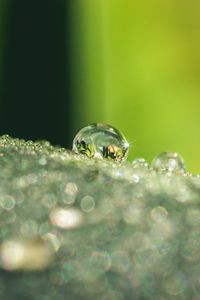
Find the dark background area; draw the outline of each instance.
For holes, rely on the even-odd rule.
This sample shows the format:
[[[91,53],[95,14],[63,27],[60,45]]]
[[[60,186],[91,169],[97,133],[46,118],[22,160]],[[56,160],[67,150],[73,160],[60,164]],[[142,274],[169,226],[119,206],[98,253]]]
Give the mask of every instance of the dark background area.
[[[5,26],[4,56],[3,61],[1,89],[1,107],[0,134],[8,134],[15,137],[34,140],[39,139],[47,139],[53,144],[58,144],[67,147],[71,147],[71,142],[73,137],[71,132],[72,106],[73,101],[70,89],[70,75],[71,71],[70,58],[70,2],[65,0],[10,0],[7,11],[7,16]]]

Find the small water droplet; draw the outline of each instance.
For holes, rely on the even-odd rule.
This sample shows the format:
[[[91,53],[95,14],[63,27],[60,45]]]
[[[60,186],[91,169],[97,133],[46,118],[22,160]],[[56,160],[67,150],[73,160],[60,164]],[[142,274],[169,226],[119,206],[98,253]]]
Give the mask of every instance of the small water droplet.
[[[149,166],[145,159],[143,158],[138,158],[134,160],[133,159],[132,164],[133,168],[148,168]]]
[[[15,206],[15,200],[12,196],[8,195],[4,195],[6,196],[1,196],[0,201],[0,205],[3,209],[8,210],[12,210]]]
[[[81,208],[83,211],[88,213],[92,211],[93,210],[95,206],[95,202],[93,197],[89,196],[85,196],[81,201],[81,205],[80,203]]]
[[[151,217],[154,221],[159,222],[161,222],[165,220],[166,220],[166,219],[168,215],[168,211],[164,208],[166,207],[159,206],[157,207],[156,207],[152,209],[150,215],[151,213]]]
[[[171,152],[164,152],[155,157],[152,163],[152,166],[154,170],[158,171],[162,171],[178,173],[183,173],[185,172],[184,161],[182,157],[179,154]]]
[[[109,125],[98,123],[94,123],[83,128],[78,132],[74,139],[73,144],[73,151],[76,153],[83,154],[91,158],[104,158],[119,161],[126,159],[128,153],[128,149],[129,145],[125,138],[118,130],[113,127]]]
[[[47,164],[47,161],[45,157],[41,157],[43,158],[40,158],[38,162],[39,162],[39,164],[43,166]]]
[[[52,254],[58,251],[60,247],[60,243],[56,235],[52,233],[48,232],[50,233],[47,233],[47,234],[43,236],[43,240],[46,242],[49,252]]]
[[[77,227],[82,223],[82,215],[80,211],[76,209],[70,209],[57,208],[53,209],[50,215],[50,219],[53,224],[61,228],[65,229],[69,229]]]
[[[39,239],[27,241],[23,240],[4,240],[0,247],[0,256],[3,268],[10,271],[37,271],[42,270],[49,266],[52,260],[52,257],[49,252],[47,246],[43,241]]]

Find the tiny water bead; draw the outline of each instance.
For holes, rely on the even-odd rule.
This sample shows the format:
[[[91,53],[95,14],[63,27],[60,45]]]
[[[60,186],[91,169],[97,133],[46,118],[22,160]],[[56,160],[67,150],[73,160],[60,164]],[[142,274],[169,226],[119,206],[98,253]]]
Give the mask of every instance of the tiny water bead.
[[[149,166],[145,159],[143,158],[138,158],[132,161],[132,167],[135,168],[148,168]]]
[[[152,168],[157,171],[161,171],[170,172],[179,173],[183,174],[185,171],[184,161],[182,157],[178,153],[172,152],[165,152],[161,153],[157,156],[154,159],[152,163]]]
[[[78,154],[83,154],[90,158],[104,158],[117,161],[121,161],[127,158],[129,144],[121,132],[120,132],[115,128],[109,125],[98,123],[93,123],[83,128],[78,132],[73,141],[73,151]]]

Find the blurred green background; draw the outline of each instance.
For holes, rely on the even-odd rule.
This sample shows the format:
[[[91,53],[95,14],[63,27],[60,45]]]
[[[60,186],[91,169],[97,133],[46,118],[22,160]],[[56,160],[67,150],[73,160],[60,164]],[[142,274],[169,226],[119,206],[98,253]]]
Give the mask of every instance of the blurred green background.
[[[52,143],[70,147],[73,136],[81,127],[92,122],[103,122],[111,124],[123,132],[131,144],[129,159],[142,156],[150,162],[157,153],[164,151],[177,151],[184,157],[187,169],[198,174],[200,170],[200,137],[199,133],[200,121],[200,2],[196,0],[191,1],[179,0],[148,1],[118,0],[78,0],[74,1],[60,0],[26,1],[0,0],[0,41],[1,111],[0,132],[31,139],[44,138],[49,139]]]
[[[130,159],[143,156],[150,161],[158,153],[164,151],[177,151],[183,155],[188,169],[194,172],[200,172],[200,136],[198,132],[200,127],[200,1],[186,1],[172,0],[162,1],[154,0],[150,1],[144,0],[138,1],[106,0],[98,1],[86,0],[78,2],[80,6],[78,8],[82,14],[82,20],[80,46],[83,59],[82,68],[84,72],[79,99],[81,99],[84,106],[84,122],[102,121],[112,124],[124,132],[131,144]]]

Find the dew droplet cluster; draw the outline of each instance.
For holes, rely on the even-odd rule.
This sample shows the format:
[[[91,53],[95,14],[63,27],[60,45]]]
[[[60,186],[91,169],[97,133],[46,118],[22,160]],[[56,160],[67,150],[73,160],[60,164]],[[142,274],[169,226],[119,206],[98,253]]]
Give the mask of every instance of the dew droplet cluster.
[[[10,138],[9,136],[1,136],[0,142],[0,299],[39,299],[43,300],[84,299],[110,300],[145,299],[153,300],[182,299],[199,299],[200,292],[200,176],[165,168],[160,171],[150,166],[141,158],[133,163],[117,163],[112,160],[101,160],[91,159],[51,145],[44,141],[33,142]]]

